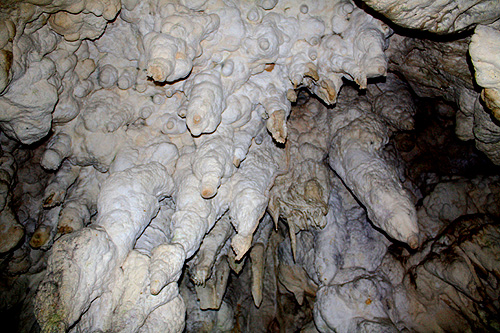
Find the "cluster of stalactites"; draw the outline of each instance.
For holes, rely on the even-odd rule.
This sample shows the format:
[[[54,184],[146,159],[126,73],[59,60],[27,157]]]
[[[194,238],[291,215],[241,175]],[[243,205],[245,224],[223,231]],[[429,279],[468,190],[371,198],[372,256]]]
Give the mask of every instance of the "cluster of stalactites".
[[[53,133],[40,163],[47,170],[58,171],[45,193],[43,209],[54,210],[43,217],[32,244],[38,248],[49,242],[56,229],[61,234],[79,229],[89,222],[96,209],[99,184],[111,173],[154,160],[154,149],[165,149],[172,154],[168,169],[172,175],[176,158],[186,150],[195,149],[192,166],[199,194],[206,199],[214,198],[220,185],[233,175],[247,155],[253,140],[260,142],[267,129],[276,142],[284,143],[288,134],[286,123],[292,102],[296,99],[294,88],[307,87],[329,103],[334,103],[343,77],[354,80],[365,88],[367,78],[384,74],[386,66],[385,49],[391,29],[366,14],[349,1],[321,2],[309,5],[283,2],[270,4],[242,2],[232,6],[218,2],[143,2],[133,1],[106,3],[98,1],[55,3],[42,6],[20,3],[4,11],[9,14],[0,26],[1,72],[0,103],[4,111],[0,118],[0,126],[7,135],[27,144],[39,141],[52,129]],[[154,84],[150,79],[163,84]]]
[[[271,210],[275,221],[281,215],[288,216],[293,240],[297,230],[324,226],[329,191],[327,167],[318,162],[328,150],[328,142],[299,141],[304,130],[286,127],[292,104],[297,98],[296,89],[307,88],[329,104],[335,103],[344,77],[366,89],[368,78],[385,75],[387,67],[385,53],[391,29],[347,0],[323,1],[303,5],[293,1],[267,1],[226,3],[221,1],[90,1],[55,2],[42,6],[21,3],[8,10],[10,17],[0,24],[0,108],[0,127],[5,134],[25,144],[35,143],[52,133],[40,162],[43,168],[55,172],[32,219],[39,221],[29,245],[46,250],[57,237],[48,266],[48,275],[42,283],[36,300],[37,318],[44,329],[66,329],[76,324],[82,330],[122,327],[145,301],[144,316],[135,318],[131,330],[167,317],[178,298],[177,283],[186,260],[196,254],[191,270],[201,296],[208,284],[220,294],[222,286],[210,280],[220,276],[227,278],[228,266],[242,259],[252,246],[256,277],[262,274],[262,249],[270,229],[268,225],[253,238],[271,198],[270,190],[277,176],[290,171],[294,180],[302,169],[290,166],[290,159],[300,155],[308,174],[280,201],[274,193]],[[261,279],[257,278],[253,293],[257,305],[262,297]],[[220,298],[205,301],[208,308],[220,305]],[[137,297],[142,301],[132,305],[118,300]],[[103,259],[90,263],[84,258],[101,255]],[[8,172],[4,182],[7,188],[12,176]],[[184,323],[176,321],[172,327],[179,329]],[[277,183],[287,183],[286,176]]]
[[[458,3],[454,1],[442,0],[410,0],[403,3],[397,0],[362,0],[368,5],[385,16],[393,22],[406,28],[423,30],[435,33],[442,34],[461,32],[468,30],[479,24],[489,24],[497,21],[500,17],[500,4],[494,0],[462,0]]]
[[[133,90],[156,101],[170,97],[177,91],[182,91],[185,98],[180,112],[193,136],[214,132],[221,121],[237,128],[248,122],[251,114],[260,106],[264,108],[258,112],[267,120],[267,127],[278,142],[286,140],[285,120],[289,113],[294,87],[307,86],[329,103],[334,103],[343,77],[354,80],[365,88],[367,78],[382,75],[386,72],[386,59],[383,53],[391,29],[354,6],[349,0],[308,4],[283,1],[271,6],[242,2],[231,6],[217,1],[208,3],[148,2],[126,1],[120,11],[120,3],[115,1],[111,4],[96,1],[38,6],[23,3],[9,10],[10,16],[0,26],[1,103],[5,112],[0,120],[4,132],[24,143],[35,143],[49,132],[52,124],[63,127],[81,114],[82,105],[97,91],[117,87],[123,91]],[[140,118],[148,118],[150,109],[140,114],[128,114],[106,125],[106,131],[112,132]],[[161,89],[146,79],[169,83]],[[134,101],[134,109],[143,109],[144,102]],[[65,158],[75,154],[69,143]],[[112,110],[112,114],[124,112]]]

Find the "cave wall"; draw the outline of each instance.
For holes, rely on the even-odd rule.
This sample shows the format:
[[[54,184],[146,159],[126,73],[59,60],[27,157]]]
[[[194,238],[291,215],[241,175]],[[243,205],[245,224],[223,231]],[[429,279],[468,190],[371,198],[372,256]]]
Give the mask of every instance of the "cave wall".
[[[126,332],[229,331],[426,331],[498,330],[499,229],[498,214],[500,147],[499,85],[500,9],[496,1],[312,1],[137,1],[133,0],[43,1],[6,1],[0,4],[0,263],[2,271],[2,318],[20,323],[15,330],[56,332],[122,331]],[[447,139],[455,136],[479,149]],[[447,157],[432,157],[440,146]]]

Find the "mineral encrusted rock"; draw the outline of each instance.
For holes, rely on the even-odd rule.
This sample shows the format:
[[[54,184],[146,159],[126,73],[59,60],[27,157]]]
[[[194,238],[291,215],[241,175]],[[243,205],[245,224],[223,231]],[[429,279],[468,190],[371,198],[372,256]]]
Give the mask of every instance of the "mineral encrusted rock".
[[[412,0],[403,2],[396,0],[362,0],[377,12],[384,15],[393,22],[408,28],[423,30],[441,34],[459,32],[474,27],[478,24],[489,24],[497,21],[500,17],[500,5],[497,1],[491,0],[464,0],[458,1],[436,0]]]
[[[500,49],[500,32],[491,27],[481,25],[477,27],[471,40],[470,51],[471,58],[474,65],[476,82],[484,89],[481,94],[482,98],[497,120],[500,118],[500,82],[499,78],[500,72],[500,62],[498,58],[494,56]]]
[[[485,330],[496,326],[498,270],[498,178],[491,176],[438,179],[427,193],[405,176],[405,166],[390,140],[399,133],[414,131],[418,98],[441,98],[456,105],[456,136],[471,141],[496,164],[500,164],[500,150],[498,58],[500,6],[497,1],[479,0],[444,1],[342,0],[303,2],[288,0],[225,1],[217,0],[103,0],[39,1],[3,1],[0,10],[0,252],[2,312],[21,309],[19,330],[53,332],[123,331],[130,332],[227,331],[234,330],[329,331],[456,330],[462,325]],[[441,41],[395,34],[400,26],[441,34],[470,31]],[[383,22],[368,6],[391,20]]]

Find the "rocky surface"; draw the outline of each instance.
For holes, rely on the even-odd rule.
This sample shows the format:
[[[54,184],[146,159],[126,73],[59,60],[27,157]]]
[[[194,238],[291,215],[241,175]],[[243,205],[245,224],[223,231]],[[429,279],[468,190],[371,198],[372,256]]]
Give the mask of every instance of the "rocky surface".
[[[57,0],[53,1],[8,1],[0,4],[0,216],[1,318],[23,332],[59,332],[302,331],[309,332],[498,330],[499,193],[500,131],[498,124],[499,12],[497,1],[354,1],[347,0],[300,2],[288,0],[224,1]]]

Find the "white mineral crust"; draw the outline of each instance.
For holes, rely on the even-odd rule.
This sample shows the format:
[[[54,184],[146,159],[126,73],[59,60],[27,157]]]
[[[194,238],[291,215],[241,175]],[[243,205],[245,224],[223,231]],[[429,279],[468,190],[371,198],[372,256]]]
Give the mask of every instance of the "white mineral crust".
[[[443,225],[467,213],[498,213],[493,207],[496,178],[438,184],[417,213],[412,197],[403,186],[401,164],[391,160],[384,150],[393,132],[413,130],[416,109],[410,88],[420,97],[440,97],[457,104],[456,131],[460,139],[473,141],[495,164],[500,164],[500,128],[490,113],[500,119],[498,0],[429,1],[363,0],[366,4],[397,24],[441,34],[476,29],[472,37],[441,42],[398,36],[388,25],[370,14],[367,5],[351,0],[280,1],[166,0],[9,0],[0,4],[0,255],[11,272],[30,272],[20,283],[32,284],[26,301],[43,332],[69,331],[176,332],[197,327],[197,320],[207,319],[221,330],[231,330],[238,313],[225,296],[231,269],[238,274],[248,261],[253,302],[257,307],[270,308],[269,289],[288,290],[302,306],[318,293],[313,317],[319,331],[392,330],[415,326],[415,318],[394,309],[394,301],[406,309],[418,303],[404,279],[410,267],[386,271],[393,258],[386,254],[389,242],[374,226],[391,238],[416,248],[441,233]],[[465,293],[472,276],[441,271],[447,263],[428,262],[425,273],[442,279]],[[487,250],[468,244],[482,265],[493,272],[495,263],[484,259]],[[289,239],[278,246],[273,228],[287,224]],[[481,220],[479,241],[495,237],[495,232]],[[466,56],[469,50],[484,105],[474,84]],[[488,189],[488,200],[471,193],[476,185]],[[318,98],[302,106],[305,89]],[[200,307],[214,312],[194,311],[197,296]],[[186,309],[195,313],[186,326]],[[274,250],[284,257],[269,259]],[[442,193],[453,190],[448,198]]]

